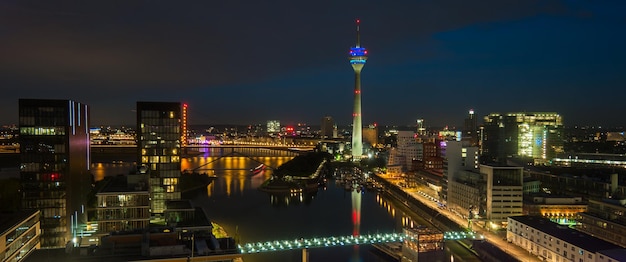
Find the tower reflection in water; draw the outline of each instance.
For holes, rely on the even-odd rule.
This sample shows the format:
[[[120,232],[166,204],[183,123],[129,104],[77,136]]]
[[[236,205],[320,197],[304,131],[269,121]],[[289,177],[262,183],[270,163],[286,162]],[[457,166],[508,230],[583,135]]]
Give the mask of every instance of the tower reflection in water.
[[[351,193],[352,211],[352,215],[353,231],[352,235],[356,237],[360,235],[361,215],[361,197],[362,191],[353,189]],[[359,245],[354,245],[353,255],[352,257],[352,261],[360,261],[359,252]]]

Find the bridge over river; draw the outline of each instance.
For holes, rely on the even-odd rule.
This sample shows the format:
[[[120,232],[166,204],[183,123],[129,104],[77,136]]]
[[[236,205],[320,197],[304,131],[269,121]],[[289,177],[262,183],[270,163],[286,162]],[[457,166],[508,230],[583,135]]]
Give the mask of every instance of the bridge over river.
[[[250,253],[271,252],[299,249],[318,248],[341,246],[369,244],[400,242],[404,241],[407,237],[414,241],[414,238],[401,233],[393,233],[381,234],[376,234],[340,236],[320,237],[306,239],[302,238],[293,240],[279,240],[242,244],[237,246],[242,254]],[[444,232],[443,237],[444,240],[476,239],[482,239],[483,237],[472,232],[460,232]]]

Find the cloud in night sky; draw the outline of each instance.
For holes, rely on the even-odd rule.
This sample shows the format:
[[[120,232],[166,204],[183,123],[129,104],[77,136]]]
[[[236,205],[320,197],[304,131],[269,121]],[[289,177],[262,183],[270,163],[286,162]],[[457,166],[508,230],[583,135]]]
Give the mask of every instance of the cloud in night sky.
[[[514,111],[555,111],[563,114],[566,124],[626,125],[623,118],[615,117],[626,111],[626,92],[626,37],[624,33],[626,4],[616,1],[599,4],[577,1],[465,1],[461,0],[439,1],[275,1],[270,4],[257,1],[42,1],[12,1],[0,2],[0,83],[3,93],[0,97],[0,124],[17,123],[17,102],[19,98],[46,98],[73,99],[91,105],[93,125],[133,124],[135,101],[180,101],[189,103],[192,124],[230,123],[239,124],[262,123],[273,118],[285,123],[305,122],[317,126],[324,115],[333,116],[341,126],[351,122],[353,74],[347,59],[347,50],[355,41],[354,18],[362,19],[362,45],[369,49],[370,56],[363,72],[363,122],[406,125],[422,117],[431,125],[459,126],[468,109],[473,108],[480,114]]]

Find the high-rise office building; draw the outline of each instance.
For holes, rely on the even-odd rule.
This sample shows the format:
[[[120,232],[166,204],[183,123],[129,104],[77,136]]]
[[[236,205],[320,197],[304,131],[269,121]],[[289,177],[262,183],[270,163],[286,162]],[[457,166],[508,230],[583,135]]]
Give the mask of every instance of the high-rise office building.
[[[150,210],[152,214],[162,214],[166,207],[166,202],[170,200],[178,200],[182,197],[178,186],[181,173],[181,165],[180,161],[181,147],[181,104],[177,102],[137,102],[137,131],[138,165],[146,169],[149,175]]]
[[[484,217],[494,223],[502,223],[506,222],[508,217],[522,215],[523,197],[523,167],[496,166],[490,165],[480,165],[480,172],[483,177],[482,179],[485,183],[485,192],[480,194],[487,197],[481,201],[480,211],[484,211]]]
[[[462,136],[462,140],[468,141],[471,146],[478,146],[479,141],[478,140],[479,137],[478,134],[477,118],[473,109],[469,109],[468,115],[464,122],[464,127]]]
[[[471,146],[468,143],[459,141],[446,141],[445,146],[445,155],[443,163],[443,175],[441,185],[442,183],[441,200],[444,202],[448,201],[448,196],[450,188],[450,181],[455,181],[461,171],[472,171],[478,173],[479,169],[479,155],[477,147]]]
[[[492,227],[499,227],[503,226],[509,216],[521,215],[523,202],[523,167],[516,167],[493,165],[479,165],[479,173],[474,171],[466,170],[460,170],[449,178],[447,197],[447,204],[449,208],[456,211],[469,219],[479,218],[479,221],[490,222]]]
[[[24,209],[37,209],[41,211],[41,247],[61,247],[74,238],[79,224],[86,222],[85,209],[87,195],[91,189],[92,177],[90,169],[89,107],[84,104],[70,100],[19,99],[20,151],[20,174],[22,186],[23,199],[22,204]]]
[[[330,116],[325,116],[322,120],[320,134],[321,139],[334,138],[334,132],[335,124],[333,118]]]
[[[563,129],[562,119],[559,114],[551,112],[537,112],[533,113],[509,113],[505,114],[493,113],[484,117],[484,127],[483,131],[482,152],[486,160],[499,162],[503,162],[509,157],[526,157],[546,161],[552,159],[559,153],[563,152],[562,128]]]
[[[416,134],[412,131],[398,131],[397,138],[397,146],[398,152],[400,156],[404,157],[404,162],[400,163],[405,171],[411,169],[413,160],[417,160],[419,156],[423,156],[423,148],[421,144],[417,142],[416,138]]]
[[[354,96],[353,118],[352,145],[352,154],[353,160],[360,160],[363,154],[362,127],[361,102],[361,85],[360,76],[362,69],[366,62],[367,58],[367,50],[360,45],[360,20],[356,19],[356,33],[357,37],[355,46],[350,49],[350,55],[349,60],[355,73]]]
[[[280,123],[280,121],[276,120],[270,120],[268,121],[267,122],[267,132],[268,134],[277,133],[281,132]]]
[[[416,123],[417,127],[417,134],[420,136],[424,136],[426,133],[426,129],[424,123],[424,119],[417,119]]]

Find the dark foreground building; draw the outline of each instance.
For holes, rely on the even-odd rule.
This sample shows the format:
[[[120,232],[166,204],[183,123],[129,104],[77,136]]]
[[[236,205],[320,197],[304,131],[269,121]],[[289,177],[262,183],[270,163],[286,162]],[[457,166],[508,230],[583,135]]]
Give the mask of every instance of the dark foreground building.
[[[68,100],[19,99],[19,112],[20,176],[22,187],[22,208],[27,209],[36,209],[41,211],[41,247],[61,247],[74,238],[73,231],[86,221],[84,210],[87,195],[91,189],[92,177],[90,173],[89,109],[88,105]]]

